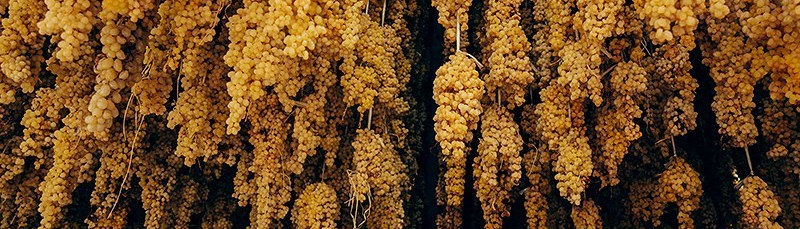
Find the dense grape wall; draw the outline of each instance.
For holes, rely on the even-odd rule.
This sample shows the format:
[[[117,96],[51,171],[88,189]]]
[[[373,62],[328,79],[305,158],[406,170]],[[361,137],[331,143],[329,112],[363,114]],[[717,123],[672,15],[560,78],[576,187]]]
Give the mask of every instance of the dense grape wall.
[[[795,0],[633,0],[65,0],[0,0],[0,228],[582,228],[799,228],[800,221],[800,3]]]

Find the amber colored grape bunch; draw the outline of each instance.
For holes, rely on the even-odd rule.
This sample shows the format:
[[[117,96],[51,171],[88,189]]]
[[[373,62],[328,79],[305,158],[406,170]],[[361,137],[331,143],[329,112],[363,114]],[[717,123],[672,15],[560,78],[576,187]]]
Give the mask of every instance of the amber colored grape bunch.
[[[776,218],[780,215],[781,209],[776,195],[771,191],[766,182],[757,176],[750,176],[741,181],[743,185],[738,189],[739,199],[742,205],[742,222],[746,228],[775,229],[784,228],[776,222]]]
[[[502,228],[502,217],[510,215],[509,206],[511,191],[519,182],[522,175],[521,168],[522,159],[519,154],[523,146],[523,142],[518,125],[514,122],[512,114],[504,107],[492,104],[483,115],[481,127],[481,138],[478,147],[478,154],[473,163],[475,181],[474,185],[483,210],[483,216],[486,223],[484,228]]]
[[[557,187],[561,196],[567,199],[574,205],[579,205],[586,188],[594,167],[592,160],[592,152],[589,143],[589,139],[586,135],[586,129],[584,117],[584,100],[571,101],[569,88],[558,81],[568,82],[562,74],[548,86],[540,92],[542,103],[536,105],[535,115],[540,118],[536,125],[537,132],[541,133],[542,141],[547,143],[547,147],[557,153],[553,169],[555,173],[555,178],[558,182]]]
[[[631,142],[642,136],[638,126],[633,120],[642,117],[642,112],[639,108],[639,103],[641,100],[641,94],[646,88],[647,79],[646,76],[647,72],[637,64],[633,62],[623,62],[618,64],[611,74],[610,82],[612,100],[602,106],[599,113],[598,124],[595,128],[601,146],[600,161],[602,164],[601,178],[603,186],[614,186],[620,182],[617,177],[618,171],[618,167],[627,153]]]
[[[294,204],[292,212],[292,220],[296,228],[305,229],[317,228],[318,229],[331,229],[336,228],[336,223],[339,217],[339,205],[335,190],[330,186],[324,183],[315,183],[306,187],[302,193],[298,197]]]
[[[527,222],[529,228],[544,228],[548,223],[548,201],[547,196],[551,193],[550,176],[551,155],[547,149],[545,144],[541,144],[541,136],[536,131],[536,123],[539,119],[535,114],[535,106],[529,104],[524,106],[522,111],[521,130],[529,136],[526,142],[529,149],[523,156],[524,173],[530,184],[528,188],[524,189],[525,207]]]
[[[463,47],[468,45],[467,33],[464,32],[468,30],[468,13],[469,9],[473,2],[469,0],[457,0],[453,1],[445,0],[434,0],[430,3],[439,11],[438,23],[445,28],[444,37],[444,44],[453,45],[451,46],[446,46],[448,51],[457,51],[455,45],[458,39]]]
[[[653,218],[655,227],[661,224],[659,218],[663,213],[667,203],[676,203],[678,207],[678,218],[679,228],[684,229],[694,228],[694,221],[691,217],[692,213],[700,207],[700,197],[703,193],[702,186],[698,172],[691,167],[685,160],[679,157],[672,157],[667,168],[658,178],[658,183],[656,187],[654,204],[653,209],[655,211]]]
[[[39,80],[39,75],[42,69],[41,65],[44,61],[42,48],[44,45],[44,38],[37,31],[38,29],[36,23],[43,19],[44,14],[47,10],[43,1],[33,0],[14,0],[12,1],[6,1],[7,5],[0,5],[0,8],[4,9],[8,6],[8,12],[7,17],[2,19],[2,30],[0,30],[0,103],[4,106],[16,100],[16,93],[20,88],[23,93],[30,93],[34,91],[34,87]]]
[[[378,228],[385,229],[402,227],[405,214],[401,195],[409,178],[405,172],[407,166],[402,163],[399,155],[389,140],[384,136],[380,136],[374,130],[359,129],[355,138],[352,143],[354,151],[353,156],[353,164],[355,168],[355,173],[352,179],[352,195],[356,203],[363,203],[371,205],[369,209],[363,208],[358,214],[368,214],[372,217],[367,218],[367,225],[371,228]]]
[[[437,224],[443,227],[459,227],[461,223],[461,206],[464,193],[465,179],[466,155],[469,151],[467,144],[473,137],[472,131],[477,128],[480,115],[483,111],[480,101],[484,94],[484,82],[479,78],[475,62],[462,52],[458,52],[449,57],[449,61],[439,68],[436,72],[436,77],[434,81],[434,100],[439,106],[434,117],[434,130],[436,134],[435,138],[441,147],[445,168],[444,176],[446,197],[445,210]]]
[[[600,210],[593,200],[589,199],[585,199],[581,206],[573,206],[571,213],[571,217],[576,228],[591,229],[599,229],[603,228],[602,221],[600,214]]]
[[[757,47],[752,46],[751,42],[745,43],[745,38],[740,35],[724,36],[716,44],[711,58],[704,58],[703,63],[710,67],[710,75],[715,83],[715,97],[711,105],[716,117],[717,123],[720,127],[718,132],[724,136],[731,146],[739,148],[744,148],[755,144],[758,133],[752,110],[757,106],[753,100],[756,83],[767,74],[765,52]]]

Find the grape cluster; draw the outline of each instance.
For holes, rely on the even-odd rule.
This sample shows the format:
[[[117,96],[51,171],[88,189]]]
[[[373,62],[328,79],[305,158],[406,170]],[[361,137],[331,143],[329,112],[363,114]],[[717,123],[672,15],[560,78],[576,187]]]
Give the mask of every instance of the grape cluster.
[[[305,189],[298,197],[292,209],[292,220],[296,228],[308,229],[312,228],[327,229],[336,228],[336,222],[338,219],[338,199],[335,190],[325,183],[316,183],[308,186]]]
[[[102,153],[97,160],[100,166],[94,173],[94,179],[95,187],[91,194],[90,203],[96,208],[90,217],[85,220],[90,228],[124,228],[126,214],[111,214],[112,208],[117,213],[115,205],[127,203],[126,194],[118,193],[118,190],[128,190],[131,186],[131,182],[121,182],[127,174],[136,173],[136,168],[129,169],[127,166],[130,154],[142,154],[143,152],[141,141],[142,137],[134,138],[135,137],[127,138],[120,136],[111,136],[113,139],[98,147]],[[126,131],[133,133],[136,131],[136,127],[128,126]],[[124,132],[119,130],[114,130],[113,133],[121,134]],[[122,128],[118,126],[115,128]],[[118,198],[122,200],[121,203]]]
[[[676,203],[678,207],[678,219],[679,228],[694,228],[694,221],[691,214],[700,207],[700,197],[703,193],[699,173],[695,170],[683,159],[678,157],[671,158],[667,168],[658,178],[658,183],[655,188],[653,208],[654,214],[651,219],[656,227],[661,224],[659,217],[663,214],[666,203]]]
[[[279,102],[277,96],[272,95],[256,100],[268,106],[260,107],[256,106],[251,111],[259,115],[250,115],[248,119],[254,127],[248,131],[250,135],[248,142],[255,147],[250,164],[241,171],[245,177],[243,182],[252,183],[248,185],[234,183],[236,187],[244,190],[234,192],[238,197],[240,206],[244,206],[243,202],[251,204],[254,209],[254,213],[251,217],[251,222],[260,227],[268,227],[274,225],[288,213],[289,209],[286,205],[291,200],[291,181],[288,176],[293,167],[301,166],[288,159],[290,154],[287,142],[289,125],[284,122],[287,116],[279,107]]]
[[[518,184],[522,174],[521,170],[522,160],[519,154],[523,146],[523,141],[518,126],[514,121],[511,113],[503,107],[491,106],[482,114],[480,142],[477,149],[478,155],[473,162],[473,174],[475,181],[476,194],[481,203],[486,224],[485,228],[502,228],[502,217],[510,215],[508,204],[510,203],[511,191]]]
[[[602,221],[600,214],[600,210],[593,200],[589,199],[585,199],[581,206],[573,206],[571,213],[571,217],[576,228],[596,229],[603,228]]]
[[[438,12],[438,23],[445,28],[444,35],[444,43],[446,48],[446,52],[460,51],[456,46],[458,42],[465,47],[468,45],[469,39],[468,41],[467,31],[469,30],[468,23],[469,20],[468,15],[468,11],[472,4],[472,1],[466,0],[451,1],[441,0],[434,0],[430,3],[435,7]]]
[[[84,166],[91,166],[96,159],[92,157],[92,153],[96,146],[86,132],[81,131],[83,123],[81,117],[89,112],[84,110],[79,112],[69,114],[64,120],[66,127],[58,130],[54,133],[55,139],[53,145],[54,156],[54,161],[46,176],[39,187],[42,197],[38,210],[41,214],[42,218],[40,222],[41,228],[59,228],[63,219],[62,209],[73,201],[69,195],[76,189],[79,179],[84,176],[83,173],[90,172],[80,168]],[[89,101],[84,100],[86,104]]]
[[[651,63],[647,64],[645,68],[649,73],[647,78],[648,86],[644,93],[645,103],[644,110],[648,115],[642,119],[648,124],[650,130],[660,139],[683,135],[697,127],[697,113],[694,109],[695,91],[699,86],[697,80],[689,74],[691,67],[688,51],[682,45],[671,46],[667,45],[657,48]]]
[[[634,120],[642,116],[642,112],[639,108],[639,102],[642,100],[641,95],[645,90],[647,86],[647,72],[637,64],[633,62],[622,62],[617,65],[611,74],[610,83],[612,100],[602,106],[595,129],[597,133],[597,137],[601,146],[600,161],[604,167],[600,177],[603,182],[603,186],[613,186],[619,183],[617,176],[618,172],[618,167],[627,153],[631,142],[636,140],[643,135]]]
[[[224,73],[229,70],[222,60],[224,46],[220,44],[206,44],[197,55],[203,61],[196,61],[199,67],[195,67],[194,74],[185,74],[181,79],[180,86],[185,89],[180,93],[174,106],[167,116],[167,127],[172,128],[181,127],[178,133],[178,144],[174,154],[184,157],[185,164],[190,166],[194,164],[197,158],[204,157],[206,161],[218,153],[218,145],[223,141],[225,130],[224,121],[229,114],[223,105],[231,99],[225,92],[225,84]]]
[[[234,69],[227,75],[232,79],[227,84],[227,90],[231,97],[228,107],[230,111],[229,117],[226,121],[228,134],[236,134],[240,129],[240,122],[244,117],[245,111],[254,101],[264,96],[267,92],[264,87],[272,86],[273,92],[278,95],[284,111],[289,111],[296,105],[292,98],[308,81],[308,77],[298,77],[300,70],[298,54],[303,55],[304,50],[298,53],[297,49],[306,49],[296,46],[288,45],[284,42],[300,39],[300,37],[288,38],[292,36],[284,29],[293,26],[292,18],[297,17],[292,3],[285,1],[276,2],[276,7],[272,7],[263,2],[254,1],[237,11],[236,15],[232,16],[227,23],[229,30],[229,49],[225,56],[225,63]],[[320,30],[314,25],[313,30]]]
[[[680,44],[691,50],[695,47],[695,31],[700,23],[700,18],[704,17],[708,9],[705,2],[696,0],[690,1],[673,1],[669,0],[647,1],[636,0],[634,4],[636,8],[640,19],[646,21],[648,26],[649,36],[655,43],[664,44],[664,43],[675,44]],[[719,7],[712,4],[712,8],[721,10]],[[718,11],[714,15],[722,13]]]
[[[750,176],[741,181],[743,183],[740,189],[738,189],[739,199],[742,204],[742,210],[743,214],[742,219],[743,224],[748,228],[765,228],[774,229],[783,227],[776,222],[776,218],[780,215],[781,209],[775,194],[770,190],[766,182],[764,182],[759,176]]]
[[[354,180],[354,197],[357,202],[369,200],[373,205],[369,214],[374,216],[367,220],[367,225],[373,228],[401,228],[405,215],[401,195],[404,190],[405,183],[410,182],[404,171],[407,167],[401,162],[400,157],[394,147],[384,136],[380,136],[372,130],[357,130],[358,134],[352,144],[354,149],[353,162],[356,173]]]
[[[165,227],[169,226],[168,221],[169,217],[168,206],[170,200],[174,198],[171,194],[178,181],[177,174],[181,162],[177,155],[172,152],[172,148],[169,142],[165,138],[161,138],[162,140],[155,142],[149,146],[148,153],[144,154],[137,159],[139,169],[135,171],[136,176],[140,178],[139,185],[142,191],[140,196],[145,213],[144,225],[147,227]]]
[[[542,228],[552,222],[548,222],[548,210],[549,208],[547,196],[551,193],[550,180],[550,175],[551,156],[545,144],[540,144],[541,138],[536,131],[536,123],[538,119],[535,114],[535,107],[529,105],[523,106],[521,128],[525,134],[529,135],[528,145],[531,150],[527,151],[523,157],[523,165],[525,176],[531,185],[524,191],[525,201],[524,205],[526,212],[527,223],[529,228]]]
[[[53,55],[60,61],[69,62],[78,61],[84,52],[82,49],[89,45],[90,33],[96,24],[98,24],[97,9],[101,3],[101,1],[78,0],[74,1],[63,2],[52,0],[47,0],[45,3],[47,7],[47,11],[41,21],[37,22],[40,34],[47,35],[55,35],[60,38],[57,43],[58,49]]]
[[[719,133],[726,137],[732,147],[744,148],[755,144],[758,133],[752,111],[756,105],[753,100],[756,83],[768,73],[767,53],[753,40],[747,39],[742,32],[742,26],[736,23],[734,14],[717,19],[717,17],[707,19],[710,42],[706,45],[701,46],[704,52],[704,64],[710,67],[710,74],[715,82],[715,97],[712,106],[720,126]]]
[[[98,16],[103,24],[104,24],[100,32],[103,56],[97,63],[94,70],[97,75],[93,93],[88,108],[92,115],[85,117],[88,131],[94,133],[96,137],[103,140],[107,140],[109,136],[108,129],[112,127],[113,119],[120,115],[119,110],[116,105],[122,102],[121,90],[127,87],[131,74],[125,67],[124,62],[129,56],[122,50],[124,46],[134,38],[132,32],[135,28],[135,24],[129,22],[120,16],[119,8],[123,8],[120,3],[112,0],[105,0],[103,5],[103,9]]]
[[[6,2],[6,7],[0,7],[4,9],[8,8],[8,17],[1,20],[3,30],[0,33],[0,69],[0,99],[0,104],[6,105],[16,100],[15,95],[18,89],[25,93],[30,93],[34,91],[34,87],[38,81],[38,76],[42,70],[41,65],[44,61],[42,49],[44,45],[44,41],[42,37],[38,35],[36,23],[43,19],[44,14],[47,10],[43,2],[34,0],[15,0]]]
[[[396,42],[397,36],[393,28],[388,26],[381,26],[378,22],[369,20],[366,15],[361,15],[359,19],[365,22],[364,32],[356,44],[352,55],[344,56],[344,64],[339,67],[344,74],[340,81],[345,93],[345,100],[350,106],[358,105],[357,109],[361,114],[371,109],[378,103],[385,104],[391,107],[394,103],[400,89],[396,66],[393,49],[397,49]]]
[[[499,103],[505,103],[510,110],[525,103],[526,88],[534,81],[533,74],[533,66],[528,55],[531,50],[531,44],[527,39],[520,24],[520,15],[516,11],[520,1],[488,1],[484,18],[486,25],[484,38],[487,47],[483,50],[489,72],[484,78],[487,94],[494,96],[502,96],[503,101],[495,101]]]
[[[458,52],[449,57],[449,61],[438,69],[434,81],[434,100],[439,106],[434,117],[434,130],[436,134],[435,139],[440,145],[445,166],[444,178],[446,198],[444,202],[446,209],[446,216],[442,216],[437,224],[443,227],[458,227],[461,223],[460,209],[464,192],[466,159],[466,155],[468,151],[467,143],[473,139],[472,131],[477,129],[479,118],[483,110],[480,102],[484,94],[484,82],[479,78],[475,62],[463,52]]]

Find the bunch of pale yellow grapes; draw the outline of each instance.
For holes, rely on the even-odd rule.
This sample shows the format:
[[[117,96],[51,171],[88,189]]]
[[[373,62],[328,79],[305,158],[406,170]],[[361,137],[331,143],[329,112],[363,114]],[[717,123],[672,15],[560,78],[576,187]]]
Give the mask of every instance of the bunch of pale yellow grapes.
[[[0,0],[0,228],[254,228],[360,228],[383,229],[418,228],[740,228],[751,229],[800,228],[800,2],[796,0],[586,0],[62,0]]]

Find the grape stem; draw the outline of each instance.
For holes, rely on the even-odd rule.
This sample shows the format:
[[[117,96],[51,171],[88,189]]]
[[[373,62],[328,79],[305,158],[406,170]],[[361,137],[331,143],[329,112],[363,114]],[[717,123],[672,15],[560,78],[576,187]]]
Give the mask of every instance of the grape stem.
[[[499,108],[501,101],[501,99],[500,90],[497,90],[496,95],[497,93],[497,105]]]
[[[107,216],[107,219],[110,218],[118,203],[125,184],[128,179],[130,172],[132,161],[138,138],[139,132],[140,134],[141,127],[145,119],[146,118],[142,117],[137,121],[139,121],[135,132],[132,144],[130,150],[126,172],[124,177],[120,185],[120,187],[114,203],[112,207]]]
[[[460,21],[459,16],[460,15],[456,14],[456,25],[457,29],[456,48],[456,52],[461,52],[460,49],[460,40],[461,36],[460,27]],[[470,58],[476,63],[479,68],[479,69],[483,69],[483,65],[472,55],[468,53],[464,52],[464,54]]]
[[[601,76],[605,76],[609,74],[617,65],[616,63],[615,65],[614,65],[610,67],[605,71],[603,73]]]
[[[470,58],[475,62],[479,69],[483,69],[484,67],[484,65],[483,65],[479,62],[477,58],[470,54],[465,52],[463,52],[466,56]]]
[[[372,114],[372,110],[374,109],[370,108],[368,112],[368,116],[367,129],[371,129]]]
[[[746,157],[750,171],[750,175],[753,176],[754,174],[752,164],[748,147],[744,147],[744,152],[745,150]]]
[[[602,47],[601,46],[600,51],[609,58],[612,58],[612,55],[608,52],[606,48]]]
[[[677,152],[675,144],[674,137],[670,137],[671,142],[672,146],[673,154],[674,157],[677,157]]]
[[[460,14],[456,13],[456,24],[457,29],[456,45],[456,50],[457,52],[460,51],[460,39],[461,35],[460,30],[460,20],[459,15]]]
[[[384,0],[383,3],[381,15],[381,26],[383,26],[385,21],[385,15],[386,9],[387,3],[386,5],[386,0]]]

